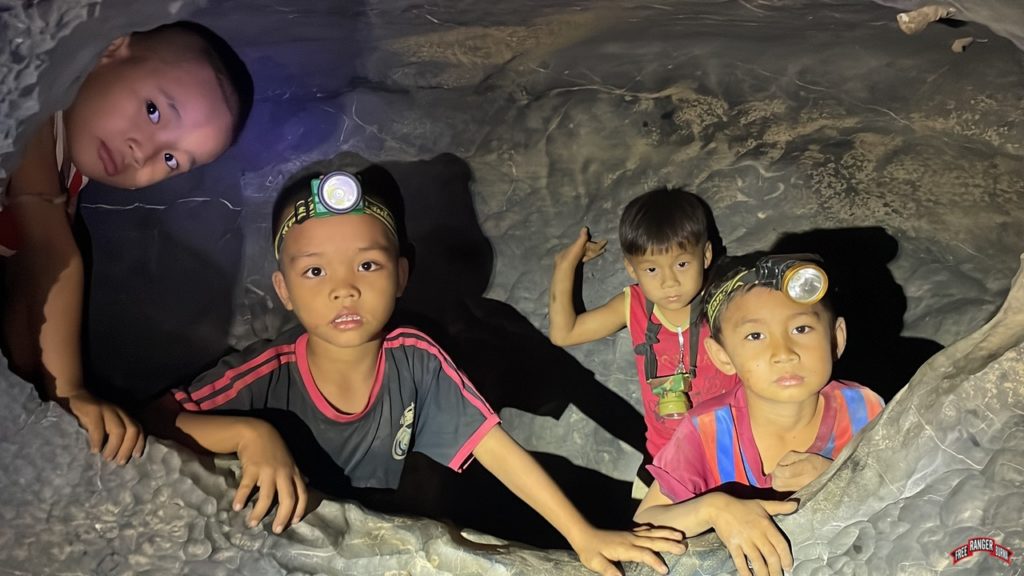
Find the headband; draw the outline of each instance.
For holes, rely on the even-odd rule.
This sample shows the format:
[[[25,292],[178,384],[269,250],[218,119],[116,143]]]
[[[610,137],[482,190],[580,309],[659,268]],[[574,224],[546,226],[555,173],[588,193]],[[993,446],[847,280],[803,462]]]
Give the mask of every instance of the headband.
[[[289,214],[282,222],[275,236],[274,246],[275,258],[280,259],[280,250],[285,236],[294,226],[312,218],[327,217],[348,214],[367,214],[375,217],[383,223],[394,238],[398,239],[396,222],[390,210],[382,203],[376,199],[363,193],[359,178],[355,175],[342,171],[335,171],[310,181],[311,196],[298,200]]]
[[[764,285],[783,292],[796,303],[811,304],[820,301],[828,289],[828,276],[820,266],[821,258],[814,254],[786,254],[765,256],[757,260],[753,267],[741,267],[735,271],[709,294],[705,302],[705,312],[709,325],[712,325],[731,294],[745,285]]]

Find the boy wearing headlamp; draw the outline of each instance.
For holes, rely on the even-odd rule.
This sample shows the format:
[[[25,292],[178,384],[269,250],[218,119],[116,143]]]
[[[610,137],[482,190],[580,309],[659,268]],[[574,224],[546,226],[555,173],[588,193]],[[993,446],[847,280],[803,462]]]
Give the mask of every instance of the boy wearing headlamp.
[[[357,175],[337,172],[302,176],[285,188],[274,210],[274,248],[279,264],[272,283],[285,307],[294,312],[302,325],[271,342],[260,342],[230,357],[175,396],[183,411],[175,415],[175,427],[204,448],[216,453],[237,453],[243,471],[233,508],[240,511],[255,485],[260,491],[248,521],[254,527],[268,511],[276,493],[278,508],[272,527],[275,533],[300,520],[306,509],[305,473],[313,483],[336,484],[345,479],[355,488],[397,488],[408,451],[415,450],[459,472],[476,458],[506,486],[549,521],[568,540],[586,567],[604,574],[619,574],[612,561],[641,561],[664,574],[668,569],[655,552],[683,553],[680,533],[671,529],[643,529],[634,533],[598,530],[584,519],[535,460],[502,429],[499,418],[447,355],[428,336],[414,329],[390,326],[391,314],[408,278],[408,262],[402,254],[404,233],[392,207]],[[281,412],[301,421],[300,431],[292,436],[256,416],[281,419]],[[340,473],[324,475],[305,444],[320,459],[328,458]]]
[[[812,255],[778,255],[723,263],[720,280],[710,286],[704,302],[712,336],[705,344],[712,361],[724,372],[738,375],[743,385],[732,394],[691,410],[650,468],[655,481],[634,517],[640,523],[678,528],[690,537],[713,528],[727,547],[740,574],[762,574],[780,575],[793,564],[788,544],[769,516],[795,512],[796,502],[776,500],[780,493],[795,492],[818,476],[858,431],[880,412],[884,403],[878,395],[856,383],[831,380],[832,362],[840,356],[846,343],[845,319],[836,317],[827,298],[827,277]]]

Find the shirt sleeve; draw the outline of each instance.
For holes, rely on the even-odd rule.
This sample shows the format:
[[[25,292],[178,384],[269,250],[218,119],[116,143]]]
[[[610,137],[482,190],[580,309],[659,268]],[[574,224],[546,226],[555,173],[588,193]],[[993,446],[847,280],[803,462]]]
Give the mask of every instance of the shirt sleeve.
[[[256,343],[239,352],[226,356],[212,369],[199,376],[186,388],[173,390],[174,398],[188,411],[249,410],[266,407],[268,390],[278,371],[285,368],[287,364],[295,361],[295,343],[265,342]]]
[[[711,489],[708,479],[709,471],[700,436],[691,418],[686,418],[678,427],[670,440],[655,457],[653,463],[647,468],[658,482],[663,494],[674,503],[686,501]]]
[[[413,444],[411,448],[457,471],[463,470],[472,460],[472,453],[487,432],[501,422],[498,416],[446,354],[431,340],[421,333],[413,332],[404,337],[405,342],[416,349],[413,354],[413,375],[418,391]]]

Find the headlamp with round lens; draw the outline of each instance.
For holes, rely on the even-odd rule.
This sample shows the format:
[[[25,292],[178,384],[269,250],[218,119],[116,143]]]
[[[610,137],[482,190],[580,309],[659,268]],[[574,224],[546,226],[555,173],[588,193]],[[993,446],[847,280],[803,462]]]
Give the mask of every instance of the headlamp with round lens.
[[[781,288],[793,301],[804,304],[814,304],[823,298],[828,288],[828,278],[822,268],[810,262],[794,262],[784,271],[781,281]]]
[[[318,214],[343,214],[351,212],[362,207],[362,190],[358,179],[348,172],[336,171],[328,174],[318,179],[314,179],[311,183],[314,188],[314,198]]]

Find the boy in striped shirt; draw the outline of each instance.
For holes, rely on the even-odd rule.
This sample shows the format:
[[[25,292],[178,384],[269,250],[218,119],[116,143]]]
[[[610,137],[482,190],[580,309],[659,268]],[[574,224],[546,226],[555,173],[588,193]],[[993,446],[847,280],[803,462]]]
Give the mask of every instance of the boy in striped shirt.
[[[859,384],[831,379],[832,363],[843,351],[846,340],[845,320],[835,315],[826,296],[827,277],[812,255],[776,255],[724,263],[721,280],[709,288],[705,308],[712,335],[706,344],[711,359],[725,373],[738,374],[743,385],[733,393],[693,409],[650,468],[656,481],[634,517],[640,523],[677,528],[690,537],[713,528],[727,547],[740,574],[780,575],[793,564],[788,544],[770,517],[795,511],[796,502],[779,500],[782,495],[796,491],[821,474],[852,437],[880,412],[884,404],[879,396]]]
[[[285,187],[274,209],[274,243],[278,266],[272,281],[284,306],[295,313],[301,326],[269,343],[258,343],[229,358],[174,396],[184,410],[175,415],[175,427],[202,447],[215,453],[237,453],[243,471],[233,505],[239,511],[256,485],[260,492],[248,520],[253,527],[268,511],[276,494],[278,508],[271,528],[278,533],[302,518],[307,502],[304,476],[332,492],[340,481],[358,488],[397,488],[408,451],[415,450],[459,472],[475,458],[564,535],[587,568],[609,575],[619,573],[612,563],[621,560],[641,561],[664,574],[668,569],[655,551],[682,553],[681,535],[673,529],[642,530],[632,533],[598,530],[587,522],[533,458],[501,428],[499,418],[450,358],[423,332],[389,325],[397,297],[402,294],[410,269],[402,252],[404,233],[393,209],[398,199],[388,200],[367,175],[337,171],[302,175]]]

